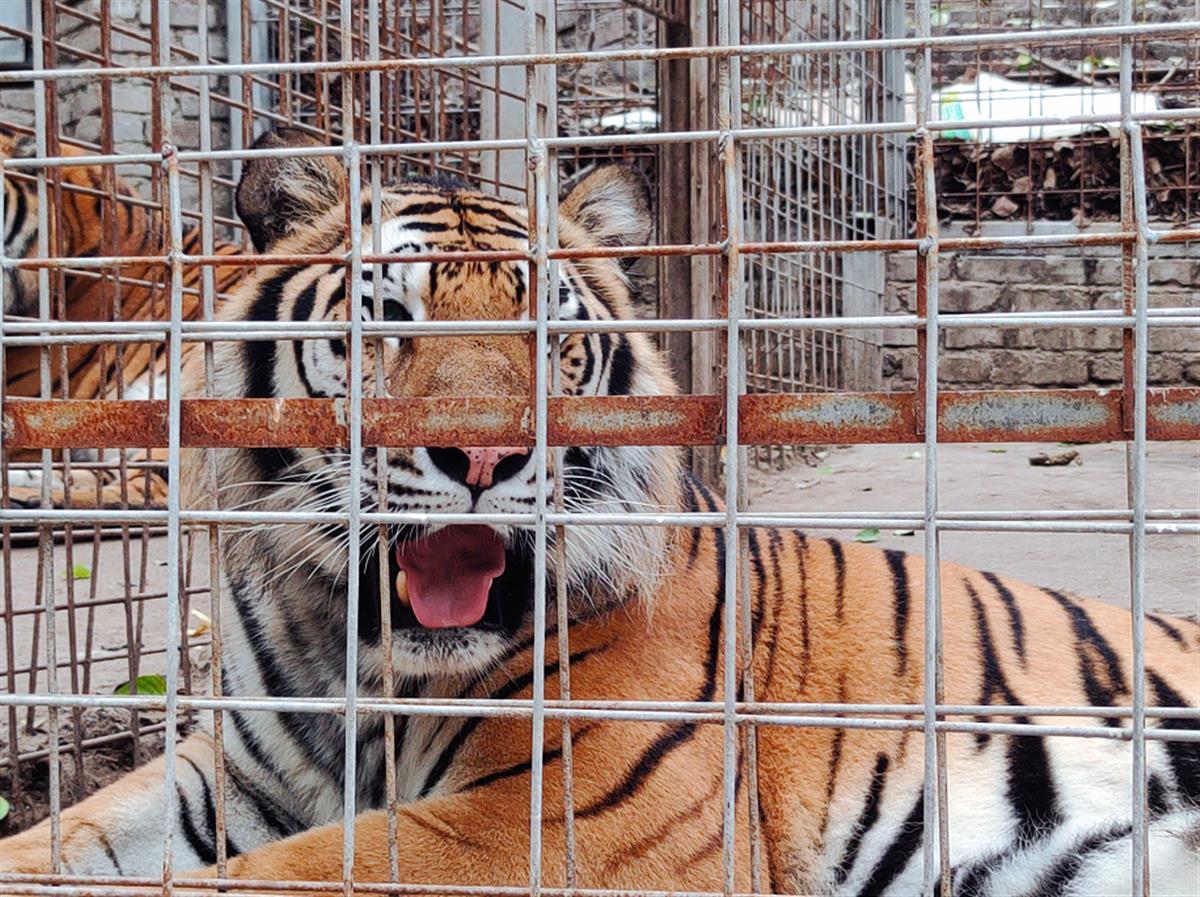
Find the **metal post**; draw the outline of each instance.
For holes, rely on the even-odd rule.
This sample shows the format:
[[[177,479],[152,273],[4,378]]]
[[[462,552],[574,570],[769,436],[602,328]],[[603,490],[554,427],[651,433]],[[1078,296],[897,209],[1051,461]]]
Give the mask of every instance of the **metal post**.
[[[743,210],[739,158],[740,147],[728,131],[740,123],[740,60],[736,56],[723,58],[719,68],[718,125],[723,132],[718,142],[723,175],[725,250],[723,289],[726,309],[725,358],[725,408],[726,422],[725,459],[725,514],[724,534],[725,570],[723,618],[723,662],[722,693],[724,704],[722,861],[724,894],[733,894],[736,884],[736,827],[737,732],[735,722],[738,670],[738,608],[741,559],[738,517],[740,494],[739,466],[741,450],[738,427],[738,416],[741,387],[741,340],[739,327],[744,303],[744,289],[739,248]],[[729,3],[718,4],[718,42],[723,46],[737,46],[737,24]]]
[[[181,437],[183,276],[182,249],[182,203],[179,179],[179,159],[173,142],[171,93],[169,79],[159,85],[160,106],[156,110],[162,142],[160,149],[167,177],[167,209],[169,214],[170,316],[167,389],[168,417],[167,575],[165,702],[164,778],[163,886],[165,897],[170,897],[174,890],[173,836],[176,824],[177,803],[175,750],[178,738],[178,681],[181,636],[181,520]],[[157,51],[160,65],[168,65],[170,58],[170,8],[165,3],[158,11]]]
[[[1147,378],[1148,359],[1148,234],[1145,169],[1141,125],[1132,121],[1132,87],[1133,75],[1132,36],[1121,39],[1120,66],[1123,225],[1128,221],[1127,207],[1131,206],[1137,235],[1133,260],[1133,297],[1129,295],[1129,277],[1123,277],[1125,311],[1132,303],[1135,319],[1132,331],[1124,331],[1132,340],[1132,366],[1127,364],[1124,384],[1125,408],[1132,409],[1132,442],[1127,445],[1127,483],[1133,525],[1129,542],[1132,645],[1132,723],[1133,733],[1131,757],[1131,894],[1150,897],[1147,818],[1145,608]],[[1122,0],[1120,7],[1121,25],[1132,26],[1133,0]],[[1130,247],[1124,246],[1127,270]]]
[[[342,77],[342,91],[344,164],[348,167],[349,183],[346,212],[349,238],[349,266],[347,284],[351,325],[348,352],[349,425],[348,530],[345,656],[345,712],[343,790],[343,885],[345,897],[352,897],[354,889],[354,853],[357,788],[358,694],[358,644],[359,578],[355,573],[361,566],[362,496],[362,409],[363,399],[362,238],[361,165],[360,150],[347,117],[353,108],[353,78]],[[339,0],[342,60],[353,57],[350,27],[350,0]]]
[[[937,482],[938,418],[938,222],[932,134],[927,126],[932,111],[932,52],[927,46],[918,54],[916,108],[918,151],[918,235],[921,239],[918,260],[920,314],[924,315],[923,339],[917,343],[922,374],[918,389],[924,433],[924,613],[923,718],[924,740],[923,825],[923,894],[932,896],[939,881],[942,897],[950,897],[949,828],[946,795],[946,759],[944,737],[936,728],[936,704],[941,703],[942,683],[939,533]],[[919,36],[927,38],[931,35],[931,0],[918,0],[917,27]]]
[[[53,565],[53,534],[50,525],[39,526],[38,559],[39,589],[44,608],[46,635],[46,684],[49,695],[58,693],[57,652]],[[52,870],[57,873],[61,871],[61,769],[59,755],[59,718],[56,708],[48,712],[49,743],[48,784],[50,804],[51,852]],[[34,90],[35,138],[38,155],[47,153],[48,127],[47,96],[57,97],[53,87],[40,84]],[[37,180],[38,212],[38,257],[50,257],[48,202],[49,196],[46,172],[39,172]],[[43,41],[47,10],[43,7],[32,15],[33,42],[32,51],[34,71],[45,70]],[[52,454],[48,448],[41,451],[41,508],[52,506]],[[50,319],[50,284],[48,271],[38,271],[38,318],[44,321]],[[50,397],[52,389],[48,347],[39,352],[40,395],[44,400]],[[35,687],[36,673],[31,671],[30,686]],[[36,646],[30,660],[36,655]]]
[[[536,322],[533,383],[534,431],[533,462],[535,467],[533,639],[532,658],[532,691],[533,711],[531,723],[530,822],[529,884],[531,897],[537,897],[542,888],[542,838],[545,714],[545,648],[547,553],[547,507],[549,487],[547,480],[548,441],[547,416],[550,287],[548,266],[549,226],[549,183],[547,154],[542,137],[552,125],[547,119],[548,94],[536,65],[526,67],[526,117],[527,161],[530,169],[527,210],[530,227],[530,287],[531,316]],[[538,51],[543,33],[540,6],[529,1],[526,5],[526,48],[530,56]]]

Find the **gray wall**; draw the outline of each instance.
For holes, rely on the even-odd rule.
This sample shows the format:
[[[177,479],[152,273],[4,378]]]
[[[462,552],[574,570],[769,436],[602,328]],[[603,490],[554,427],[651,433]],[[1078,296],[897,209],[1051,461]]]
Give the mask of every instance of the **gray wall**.
[[[1027,250],[941,253],[939,307],[944,312],[1006,312],[1121,308],[1121,257],[1117,247],[1094,247],[1085,249],[1057,248],[1034,254]],[[941,385],[958,388],[1107,387],[1120,385],[1122,375],[1122,337],[1120,328],[1079,328],[1005,329],[982,327],[943,331],[939,367]],[[1153,247],[1149,269],[1151,307],[1200,307],[1200,247],[1193,243]],[[1200,329],[1155,328],[1150,331],[1149,383],[1159,386],[1200,385]],[[882,364],[884,389],[911,389],[916,383],[915,331],[885,331]],[[915,260],[914,256],[895,254],[888,260],[887,313],[916,312]],[[1036,233],[1066,230],[1067,225],[1035,224]],[[1000,224],[982,229],[982,237],[1000,233]],[[1088,229],[1093,233],[1116,229],[1098,225]],[[963,235],[945,227],[943,236]]]

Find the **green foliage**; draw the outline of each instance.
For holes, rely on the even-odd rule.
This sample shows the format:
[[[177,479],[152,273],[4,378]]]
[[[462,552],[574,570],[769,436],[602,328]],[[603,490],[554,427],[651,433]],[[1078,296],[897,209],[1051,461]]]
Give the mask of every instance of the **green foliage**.
[[[136,690],[138,695],[166,695],[166,681],[163,675],[146,675],[137,677],[136,682]],[[133,693],[130,682],[126,682],[114,688],[114,694],[129,695]]]

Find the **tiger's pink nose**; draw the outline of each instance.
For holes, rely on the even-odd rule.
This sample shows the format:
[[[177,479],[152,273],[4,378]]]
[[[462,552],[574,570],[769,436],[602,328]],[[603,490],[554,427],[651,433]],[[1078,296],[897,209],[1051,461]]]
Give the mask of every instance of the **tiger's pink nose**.
[[[529,456],[530,450],[525,447],[468,447],[462,449],[468,460],[468,467],[464,480],[466,485],[472,487],[487,488],[492,487],[498,465],[506,459]],[[498,478],[504,479],[505,475]]]

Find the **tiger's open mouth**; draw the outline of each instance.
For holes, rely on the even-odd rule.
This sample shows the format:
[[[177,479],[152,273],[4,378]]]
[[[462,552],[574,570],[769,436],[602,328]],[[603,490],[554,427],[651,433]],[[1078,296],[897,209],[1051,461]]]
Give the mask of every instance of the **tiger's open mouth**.
[[[383,553],[390,590],[389,603],[392,629],[433,638],[467,628],[512,633],[519,627],[532,599],[533,570],[527,551],[506,546],[491,527],[476,525],[448,526],[432,534],[414,538],[402,529],[393,531],[389,551]],[[368,640],[378,639],[380,631],[379,568],[381,552],[371,551],[360,572],[360,636]]]

